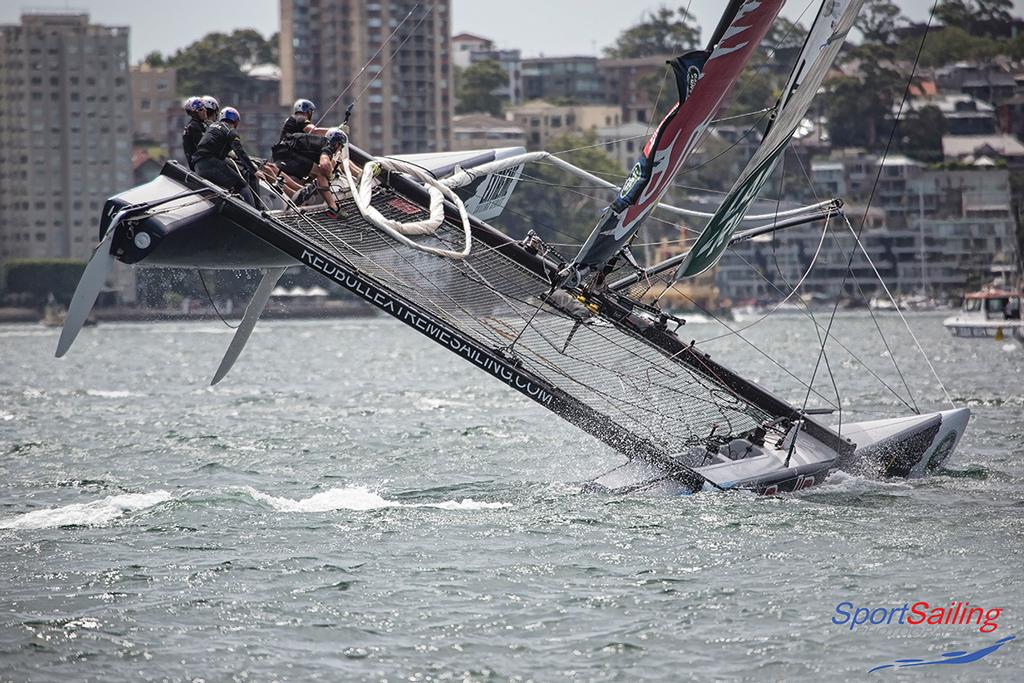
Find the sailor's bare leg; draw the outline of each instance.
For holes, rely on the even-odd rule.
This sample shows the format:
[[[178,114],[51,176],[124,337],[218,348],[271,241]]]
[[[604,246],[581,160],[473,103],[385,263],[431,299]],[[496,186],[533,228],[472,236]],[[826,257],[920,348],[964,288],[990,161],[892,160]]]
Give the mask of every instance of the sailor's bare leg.
[[[322,158],[320,163],[313,166],[311,172],[314,178],[318,190],[330,209],[337,211],[337,204],[333,194],[329,188],[329,179],[332,169],[330,160]]]

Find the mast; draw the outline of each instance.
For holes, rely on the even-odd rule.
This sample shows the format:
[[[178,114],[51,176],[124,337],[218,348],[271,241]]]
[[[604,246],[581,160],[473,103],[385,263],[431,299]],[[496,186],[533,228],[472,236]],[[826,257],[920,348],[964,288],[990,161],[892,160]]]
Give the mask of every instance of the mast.
[[[576,257],[567,275],[574,276],[569,285],[579,284],[588,273],[606,270],[635,235],[643,222],[658,204],[687,159],[701,140],[711,120],[721,107],[727,94],[739,78],[747,62],[781,9],[785,0],[732,0],[728,5],[707,49],[691,51],[668,62],[674,73],[679,98],[648,141],[612,204],[608,207]]]
[[[678,274],[679,278],[696,276],[714,266],[727,248],[731,237],[773,172],[840,50],[865,0],[824,0],[783,93],[776,106],[775,118],[760,146],[743,170],[733,187],[688,253]]]

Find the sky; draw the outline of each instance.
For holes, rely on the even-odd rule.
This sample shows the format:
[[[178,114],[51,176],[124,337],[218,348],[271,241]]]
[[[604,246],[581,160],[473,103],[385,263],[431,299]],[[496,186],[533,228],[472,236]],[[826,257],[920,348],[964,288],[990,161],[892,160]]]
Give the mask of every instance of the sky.
[[[621,30],[637,22],[647,12],[664,5],[675,8],[687,2],[706,34],[713,30],[723,7],[722,0],[551,0],[452,0],[452,34],[466,31],[492,38],[500,48],[520,48],[525,57],[544,55],[597,54],[614,40]],[[87,11],[95,23],[131,26],[131,61],[136,62],[153,50],[172,52],[213,31],[230,31],[236,28],[254,28],[268,36],[279,28],[278,0],[244,0],[240,2],[210,2],[206,0],[176,0],[172,2],[142,2],[138,0],[72,0],[64,3],[42,0],[21,3],[17,0],[0,0],[0,23],[17,23],[22,11],[43,9]],[[783,15],[793,20],[805,12],[803,23],[808,25],[814,10],[806,9],[818,0],[788,0]],[[934,0],[899,0],[904,13],[916,20],[924,20]],[[1024,16],[1024,0],[1014,0],[1015,9]]]

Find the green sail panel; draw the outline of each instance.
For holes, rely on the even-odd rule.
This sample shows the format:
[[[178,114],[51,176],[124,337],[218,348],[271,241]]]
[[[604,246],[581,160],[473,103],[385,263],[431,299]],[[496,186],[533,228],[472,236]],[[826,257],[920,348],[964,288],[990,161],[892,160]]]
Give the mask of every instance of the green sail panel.
[[[716,264],[728,246],[731,238],[774,170],[841,48],[865,0],[824,0],[784,91],[777,104],[775,119],[758,149],[746,166],[727,196],[708,223],[687,256],[677,274],[678,278],[692,277],[701,274]]]

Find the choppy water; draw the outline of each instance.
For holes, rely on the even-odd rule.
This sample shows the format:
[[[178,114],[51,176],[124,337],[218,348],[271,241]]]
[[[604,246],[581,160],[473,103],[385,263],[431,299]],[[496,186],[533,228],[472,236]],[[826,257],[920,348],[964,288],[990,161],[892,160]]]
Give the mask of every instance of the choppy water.
[[[1022,541],[1024,537],[1024,348],[1011,342],[955,340],[943,333],[938,315],[911,320],[956,401],[974,407],[975,418],[949,468],[925,480],[876,482],[838,473],[825,486],[794,496],[763,499],[738,494],[608,497],[582,493],[576,483],[620,462],[615,454],[397,323],[381,320],[263,323],[227,382],[214,390],[206,387],[231,332],[211,324],[108,325],[85,330],[67,359],[52,359],[57,332],[29,326],[0,326],[0,680],[612,680],[850,680],[866,678],[1018,681],[1024,664]],[[1003,610],[995,633],[979,634],[977,626],[843,627],[831,623],[838,602],[891,607],[922,600],[941,607],[956,599]],[[818,344],[812,327],[780,316],[749,330],[748,337],[806,379]],[[830,354],[850,420],[897,415],[901,404],[839,351]],[[802,389],[750,347],[732,337],[713,344],[713,355],[796,401]],[[891,316],[881,321],[922,408],[943,408],[942,393]],[[888,382],[902,386],[868,318],[860,314],[837,321],[837,334]],[[897,658],[935,659],[952,650],[974,651],[1013,633],[1020,638],[976,663],[866,672]],[[722,330],[714,325],[689,325],[688,335],[702,340]],[[828,396],[832,386],[824,376],[817,386]]]

